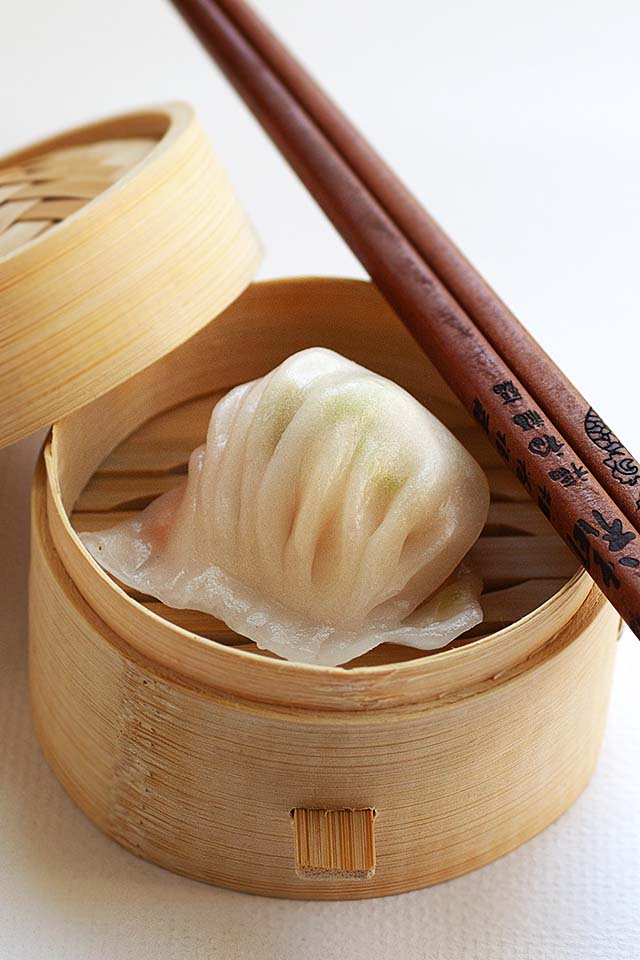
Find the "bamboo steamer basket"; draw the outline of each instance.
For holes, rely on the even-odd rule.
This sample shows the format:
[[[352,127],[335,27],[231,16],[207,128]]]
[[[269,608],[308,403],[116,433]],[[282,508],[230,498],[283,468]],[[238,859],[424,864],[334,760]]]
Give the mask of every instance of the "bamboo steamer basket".
[[[0,447],[28,435],[104,393],[184,342],[234,299],[252,279],[260,256],[257,240],[225,174],[189,106],[176,103],[110,119],[75,129],[31,146],[0,160]]]
[[[36,472],[33,495],[30,637],[31,690],[37,734],[53,771],[82,810],[110,836],[141,857],[190,877],[253,893],[295,898],[346,899],[398,893],[446,880],[494,860],[535,835],[560,815],[583,790],[594,768],[605,721],[619,617],[541,516],[389,308],[368,283],[317,278],[256,284],[183,346],[55,425]],[[345,667],[329,668],[290,663],[267,654],[205,614],[168,609],[154,599],[127,592],[90,559],[75,532],[113,524],[182,480],[189,452],[202,441],[214,400],[237,383],[262,375],[291,353],[310,345],[326,345],[402,384],[444,420],[486,469],[492,493],[489,521],[473,552],[485,580],[484,623],[473,636],[432,654],[386,644]]]

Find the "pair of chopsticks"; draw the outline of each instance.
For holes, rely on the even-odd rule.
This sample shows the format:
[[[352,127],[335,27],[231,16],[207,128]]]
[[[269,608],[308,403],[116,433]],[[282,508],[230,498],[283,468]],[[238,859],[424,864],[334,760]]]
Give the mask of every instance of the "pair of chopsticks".
[[[467,409],[471,412],[519,480],[637,636],[640,637],[640,466],[415,199],[302,67],[243,0],[172,0],[175,5],[364,266],[369,275]]]

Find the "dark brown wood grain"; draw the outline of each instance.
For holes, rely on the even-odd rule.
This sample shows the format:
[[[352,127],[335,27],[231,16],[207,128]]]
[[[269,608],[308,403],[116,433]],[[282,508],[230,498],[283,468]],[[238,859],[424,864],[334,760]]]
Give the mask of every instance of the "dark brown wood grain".
[[[525,386],[541,410],[549,415],[576,450],[580,451],[585,464],[636,528],[640,525],[640,465],[601,419],[588,402],[533,338],[405,185],[293,55],[243,0],[218,0],[219,4],[288,88],[295,92],[296,98],[413,245],[425,261]]]
[[[607,494],[557,424],[527,390],[508,363],[489,342],[459,302],[443,284],[412,243],[316,123],[297,97],[215,0],[174,0],[174,3],[372,277],[377,286],[430,357],[453,390],[481,424],[507,464],[633,630],[640,637],[640,539],[617,503]]]
[[[497,350],[536,401],[538,407],[549,415],[576,450],[580,451],[585,464],[635,527],[640,524],[640,465],[585,399],[524,327],[411,192],[293,55],[243,0],[218,0],[219,4],[288,88],[295,91],[296,98],[339,152],[487,339]]]

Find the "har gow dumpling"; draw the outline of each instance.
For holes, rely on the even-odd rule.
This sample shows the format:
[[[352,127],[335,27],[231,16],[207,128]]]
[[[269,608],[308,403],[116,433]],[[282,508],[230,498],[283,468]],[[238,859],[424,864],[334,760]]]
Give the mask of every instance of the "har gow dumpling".
[[[314,347],[293,355],[265,377],[233,388],[213,409],[205,444],[191,454],[186,483],[155,500],[143,513],[108,530],[81,536],[91,555],[119,580],[174,607],[196,609],[212,614],[261,646],[290,660],[327,665],[343,664],[383,642],[402,643],[422,649],[440,648],[482,620],[479,579],[461,562],[485,524],[490,496],[483,470],[444,425],[402,388],[329,350]]]

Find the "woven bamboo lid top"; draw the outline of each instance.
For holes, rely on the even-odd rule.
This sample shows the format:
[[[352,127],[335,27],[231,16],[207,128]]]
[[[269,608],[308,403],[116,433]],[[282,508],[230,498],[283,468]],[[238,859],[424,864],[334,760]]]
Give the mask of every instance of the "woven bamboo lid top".
[[[92,144],[51,151],[19,165],[0,169],[0,258],[14,252],[79,210],[109,187],[113,186],[123,175],[150,153],[158,141],[150,138],[134,138],[99,142]]]
[[[229,182],[189,107],[180,103],[111,119],[67,132],[0,160],[0,447],[30,433],[93,400],[177,347],[220,313],[251,281],[259,259],[259,244]]]

